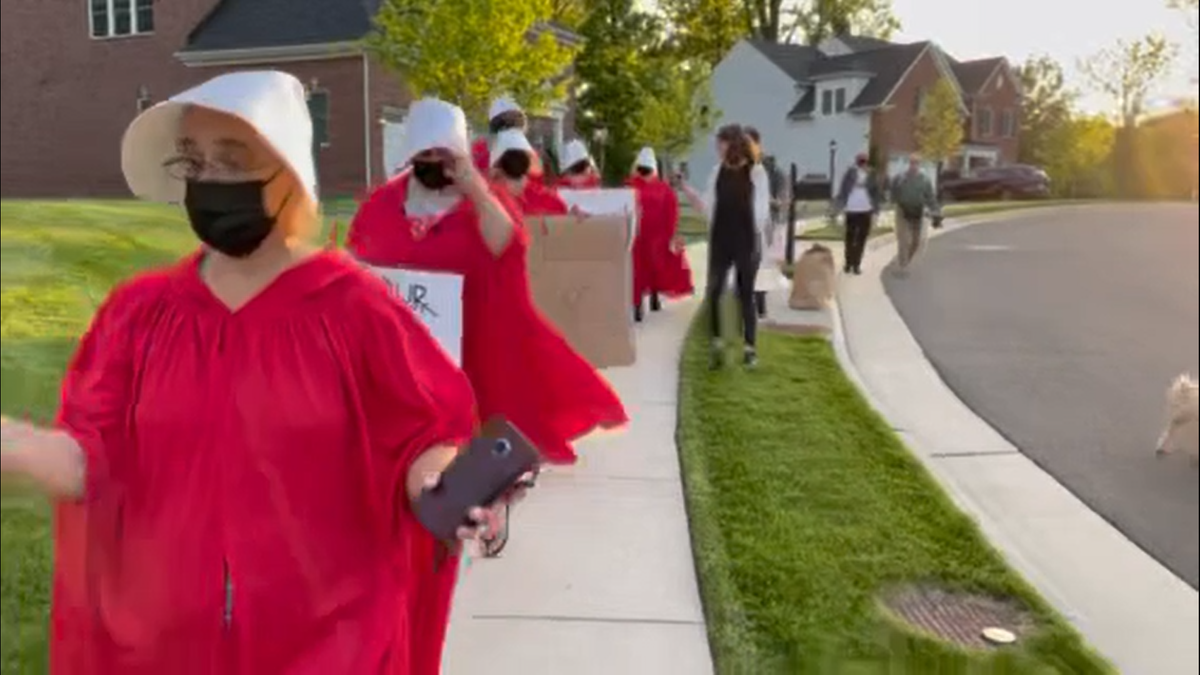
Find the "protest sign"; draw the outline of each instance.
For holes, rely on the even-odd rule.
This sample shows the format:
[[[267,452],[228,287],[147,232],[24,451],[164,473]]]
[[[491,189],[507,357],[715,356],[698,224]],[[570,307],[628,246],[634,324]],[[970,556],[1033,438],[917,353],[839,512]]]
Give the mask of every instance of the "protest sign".
[[[451,357],[461,367],[463,316],[463,305],[462,301],[463,279],[461,275],[396,268],[367,266],[369,270],[384,280],[393,293],[410,307],[414,313],[429,329],[435,339]]]
[[[618,188],[616,189],[560,189],[559,193],[568,206],[585,214],[595,216],[623,216],[631,218],[635,236],[637,231],[638,207],[636,193],[632,188]]]

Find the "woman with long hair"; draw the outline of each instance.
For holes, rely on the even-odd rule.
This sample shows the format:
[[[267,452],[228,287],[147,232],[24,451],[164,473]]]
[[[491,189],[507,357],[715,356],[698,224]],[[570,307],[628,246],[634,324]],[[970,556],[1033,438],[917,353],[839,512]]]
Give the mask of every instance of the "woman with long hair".
[[[49,671],[56,675],[240,675],[330,673],[438,674],[449,603],[430,602],[431,589],[443,588],[455,554],[418,525],[411,503],[434,483],[475,429],[475,407],[469,382],[405,305],[396,301],[382,283],[345,256],[309,245],[319,223],[311,125],[303,84],[282,72],[244,72],[222,76],[140,114],[124,136],[121,167],[134,194],[149,201],[182,203],[201,248],[175,266],[136,275],[113,290],[96,315],[66,373],[56,429],[3,420],[3,473],[28,479],[58,503]]]
[[[770,217],[770,198],[769,179],[759,161],[755,145],[743,128],[737,125],[727,125],[718,131],[716,139],[720,162],[710,177],[706,191],[703,196],[686,184],[682,187],[696,209],[707,216],[709,223],[708,272],[706,295],[712,340],[711,365],[714,369],[724,366],[725,350],[722,339],[721,304],[730,270],[734,270],[743,326],[743,363],[748,367],[756,367],[758,360],[756,344],[758,318],[754,292],[764,233]]]

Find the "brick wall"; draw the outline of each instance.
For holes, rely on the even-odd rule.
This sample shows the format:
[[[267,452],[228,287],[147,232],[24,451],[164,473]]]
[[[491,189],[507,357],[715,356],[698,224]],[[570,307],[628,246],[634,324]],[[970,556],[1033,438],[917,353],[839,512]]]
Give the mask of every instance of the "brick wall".
[[[971,115],[968,125],[968,142],[996,147],[999,151],[1000,163],[1014,163],[1018,160],[1019,147],[1020,95],[1011,72],[1007,67],[1002,67],[993,74],[979,92],[971,96],[968,103]],[[1011,134],[1004,133],[1004,118],[1006,113],[1011,116],[1012,124]],[[991,128],[987,129],[983,120],[990,115],[991,119]]]
[[[877,146],[881,159],[885,162],[888,157],[897,153],[909,153],[917,150],[916,129],[917,109],[920,95],[931,90],[942,75],[932,52],[927,50],[915,62],[908,75],[899,85],[893,94],[889,105],[872,113],[871,134],[872,143]]]
[[[318,173],[324,194],[355,194],[366,185],[367,168],[362,58],[356,56],[329,60],[214,68],[187,68],[175,57],[191,31],[217,0],[175,0],[155,4],[156,32],[150,35],[104,40],[91,40],[85,3],[72,3],[72,11],[64,15],[61,10],[65,3],[4,0],[2,7],[3,94],[2,98],[0,195],[7,197],[128,196],[120,169],[119,148],[123,131],[136,115],[138,91],[144,88],[156,102],[227,71],[277,67],[330,94],[329,145],[317,151]],[[382,141],[376,124],[372,123],[372,162],[379,166]],[[374,95],[377,102],[396,98],[387,91]]]

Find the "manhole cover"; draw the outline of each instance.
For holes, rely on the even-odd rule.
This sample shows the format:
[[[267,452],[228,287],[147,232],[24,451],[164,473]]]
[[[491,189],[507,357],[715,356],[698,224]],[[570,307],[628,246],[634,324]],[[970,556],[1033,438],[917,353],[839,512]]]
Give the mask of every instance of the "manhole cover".
[[[884,602],[885,608],[898,619],[915,630],[962,647],[984,650],[1011,645],[1030,635],[1035,628],[1032,619],[1017,603],[983,596],[949,592],[941,589],[922,587],[900,589],[887,596]]]

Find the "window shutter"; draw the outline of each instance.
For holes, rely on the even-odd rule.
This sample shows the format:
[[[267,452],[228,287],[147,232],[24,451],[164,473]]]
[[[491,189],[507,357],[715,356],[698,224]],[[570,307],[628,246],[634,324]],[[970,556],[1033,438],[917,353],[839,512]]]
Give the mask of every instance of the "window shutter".
[[[310,93],[308,100],[308,105],[313,124],[313,134],[314,152],[329,144],[329,96],[327,92],[321,91],[315,91]]]

